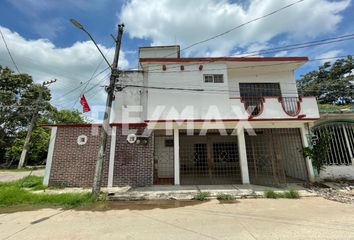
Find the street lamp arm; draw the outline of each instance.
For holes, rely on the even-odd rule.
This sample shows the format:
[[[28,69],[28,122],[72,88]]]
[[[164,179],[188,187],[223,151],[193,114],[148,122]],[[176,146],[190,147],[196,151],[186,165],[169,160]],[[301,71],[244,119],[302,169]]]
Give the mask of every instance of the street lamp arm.
[[[104,59],[105,61],[111,69],[112,71],[114,70],[112,66],[108,61],[104,54],[102,52],[98,45],[94,39],[89,32],[85,29],[83,25],[78,22],[78,21],[74,19],[70,19],[70,21],[74,26],[83,31],[88,35],[91,40],[95,45],[98,50]]]
[[[91,40],[95,45],[98,50],[104,59],[105,61],[112,70],[113,70],[112,66],[111,65],[108,61],[104,54],[103,53],[94,39],[88,31],[85,31],[87,30],[83,28],[82,30],[88,35]]]

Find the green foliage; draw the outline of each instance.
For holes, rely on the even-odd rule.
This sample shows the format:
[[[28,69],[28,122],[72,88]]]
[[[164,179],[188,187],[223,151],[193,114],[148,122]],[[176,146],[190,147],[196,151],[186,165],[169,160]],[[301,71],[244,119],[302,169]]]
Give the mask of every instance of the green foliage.
[[[43,186],[42,185],[43,178],[42,177],[34,176],[30,176],[23,178],[22,181],[18,182],[21,184],[18,186],[25,188],[31,188],[39,186]]]
[[[282,193],[278,193],[273,190],[269,189],[268,189],[264,191],[264,195],[266,198],[270,198],[275,199],[283,197],[283,194]]]
[[[15,74],[11,69],[0,66],[0,166],[9,168],[12,165],[16,165],[19,160],[26,135],[28,125],[33,115],[37,112],[37,125],[42,124],[77,123],[84,123],[85,121],[77,110],[58,110],[50,104],[51,95],[49,89],[33,82],[32,77],[26,74]],[[31,138],[31,142],[27,156],[27,163],[33,165],[43,164],[46,158],[50,135],[49,130],[35,127]]]
[[[297,81],[299,92],[306,96],[316,96],[320,104],[332,103],[334,102],[339,98],[344,98],[349,104],[353,96],[353,90],[350,83],[354,78],[352,72],[354,68],[354,60],[352,56],[349,56],[345,59],[340,59],[331,64],[329,61],[320,66],[318,70],[310,72],[302,76],[300,80]]]
[[[300,195],[298,191],[294,189],[291,189],[285,192],[284,193],[284,197],[287,198],[292,199],[296,199],[300,198]]]
[[[340,112],[342,110],[349,109],[353,106],[349,105],[341,105],[325,104],[318,104],[318,106],[320,110],[331,111],[336,111]]]
[[[64,109],[60,110],[54,110],[49,113],[49,116],[41,121],[48,121],[48,123],[56,124],[61,123],[69,123],[76,124],[85,123],[85,121],[82,117],[80,112],[77,110],[70,110]]]
[[[329,149],[329,144],[331,140],[331,133],[325,133],[320,136],[319,137],[317,142],[315,146],[309,147],[304,148],[304,155],[305,157],[309,157],[311,160],[313,165],[319,174],[320,172],[324,167],[324,163],[323,158],[326,154],[325,154]]]
[[[0,206],[6,206],[24,204],[48,204],[52,205],[69,207],[81,205],[90,203],[95,202],[89,193],[70,193],[56,194],[38,193],[34,193],[25,189],[26,188],[30,188],[30,190],[39,190],[44,188],[41,182],[44,178],[32,176],[16,181],[4,183],[0,183]]]
[[[207,200],[210,195],[210,193],[208,192],[199,192],[195,195],[194,199],[196,200],[203,201]]]
[[[264,196],[267,198],[274,199],[283,198],[296,199],[300,198],[300,196],[297,190],[293,189],[289,189],[288,191],[280,192],[275,192],[275,191],[271,189],[268,189],[264,191]]]
[[[227,194],[221,194],[223,193],[217,195],[217,199],[220,201],[231,201],[235,200],[235,197],[233,195]]]
[[[50,137],[50,133],[48,129],[36,128],[32,133],[32,135],[29,149],[27,159],[27,163],[35,165],[38,164],[44,164],[44,160],[46,159],[47,153]],[[15,139],[12,145],[8,149],[8,157],[9,157],[17,162],[20,158],[23,146],[27,132],[23,131],[19,133],[19,137]]]

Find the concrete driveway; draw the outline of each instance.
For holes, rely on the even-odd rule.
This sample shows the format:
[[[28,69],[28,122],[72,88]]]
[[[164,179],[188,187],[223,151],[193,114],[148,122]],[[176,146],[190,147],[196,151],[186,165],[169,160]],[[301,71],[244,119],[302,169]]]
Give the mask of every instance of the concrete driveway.
[[[40,169],[42,170],[36,170],[32,171],[32,174],[30,171],[17,172],[5,171],[1,171],[0,169],[0,182],[5,182],[18,180],[29,175],[31,173],[31,175],[38,176],[44,176],[44,169]]]
[[[201,203],[197,202],[192,203],[176,202],[162,202],[158,205],[150,202],[141,203],[117,202],[106,204],[100,204],[90,209],[61,210],[57,209],[46,209],[22,212],[0,214],[0,239],[164,239],[296,239],[354,239],[354,206],[330,201],[320,198],[304,198],[299,200],[281,199],[276,200],[262,199],[245,199],[232,204],[221,204],[216,200]]]

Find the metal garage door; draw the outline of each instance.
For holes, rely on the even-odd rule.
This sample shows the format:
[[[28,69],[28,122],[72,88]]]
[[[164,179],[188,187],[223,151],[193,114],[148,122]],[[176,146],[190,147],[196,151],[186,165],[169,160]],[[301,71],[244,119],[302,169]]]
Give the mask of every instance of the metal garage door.
[[[241,181],[237,140],[237,136],[220,136],[219,132],[212,132],[210,130],[206,136],[201,136],[197,135],[189,136],[184,132],[180,132],[180,180],[181,184],[189,185],[192,184],[206,185],[213,184],[229,184],[240,183]]]

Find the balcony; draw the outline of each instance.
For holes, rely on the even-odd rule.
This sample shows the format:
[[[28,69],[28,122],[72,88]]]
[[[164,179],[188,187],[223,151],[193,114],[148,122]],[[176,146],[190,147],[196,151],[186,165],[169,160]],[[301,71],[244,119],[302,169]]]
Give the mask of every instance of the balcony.
[[[313,97],[274,97],[244,98],[239,97],[231,98],[227,98],[219,95],[211,96],[209,95],[205,96],[201,94],[199,97],[195,94],[185,93],[183,98],[174,98],[171,94],[167,96],[167,92],[165,97],[154,101],[149,101],[145,122],[215,122],[224,121],[228,122],[249,121],[312,121],[320,119],[316,99]]]
[[[245,98],[231,98],[231,105],[238,106],[242,105],[247,115],[248,120],[252,121],[263,120],[317,120],[319,117],[318,106],[315,97],[249,97]]]

